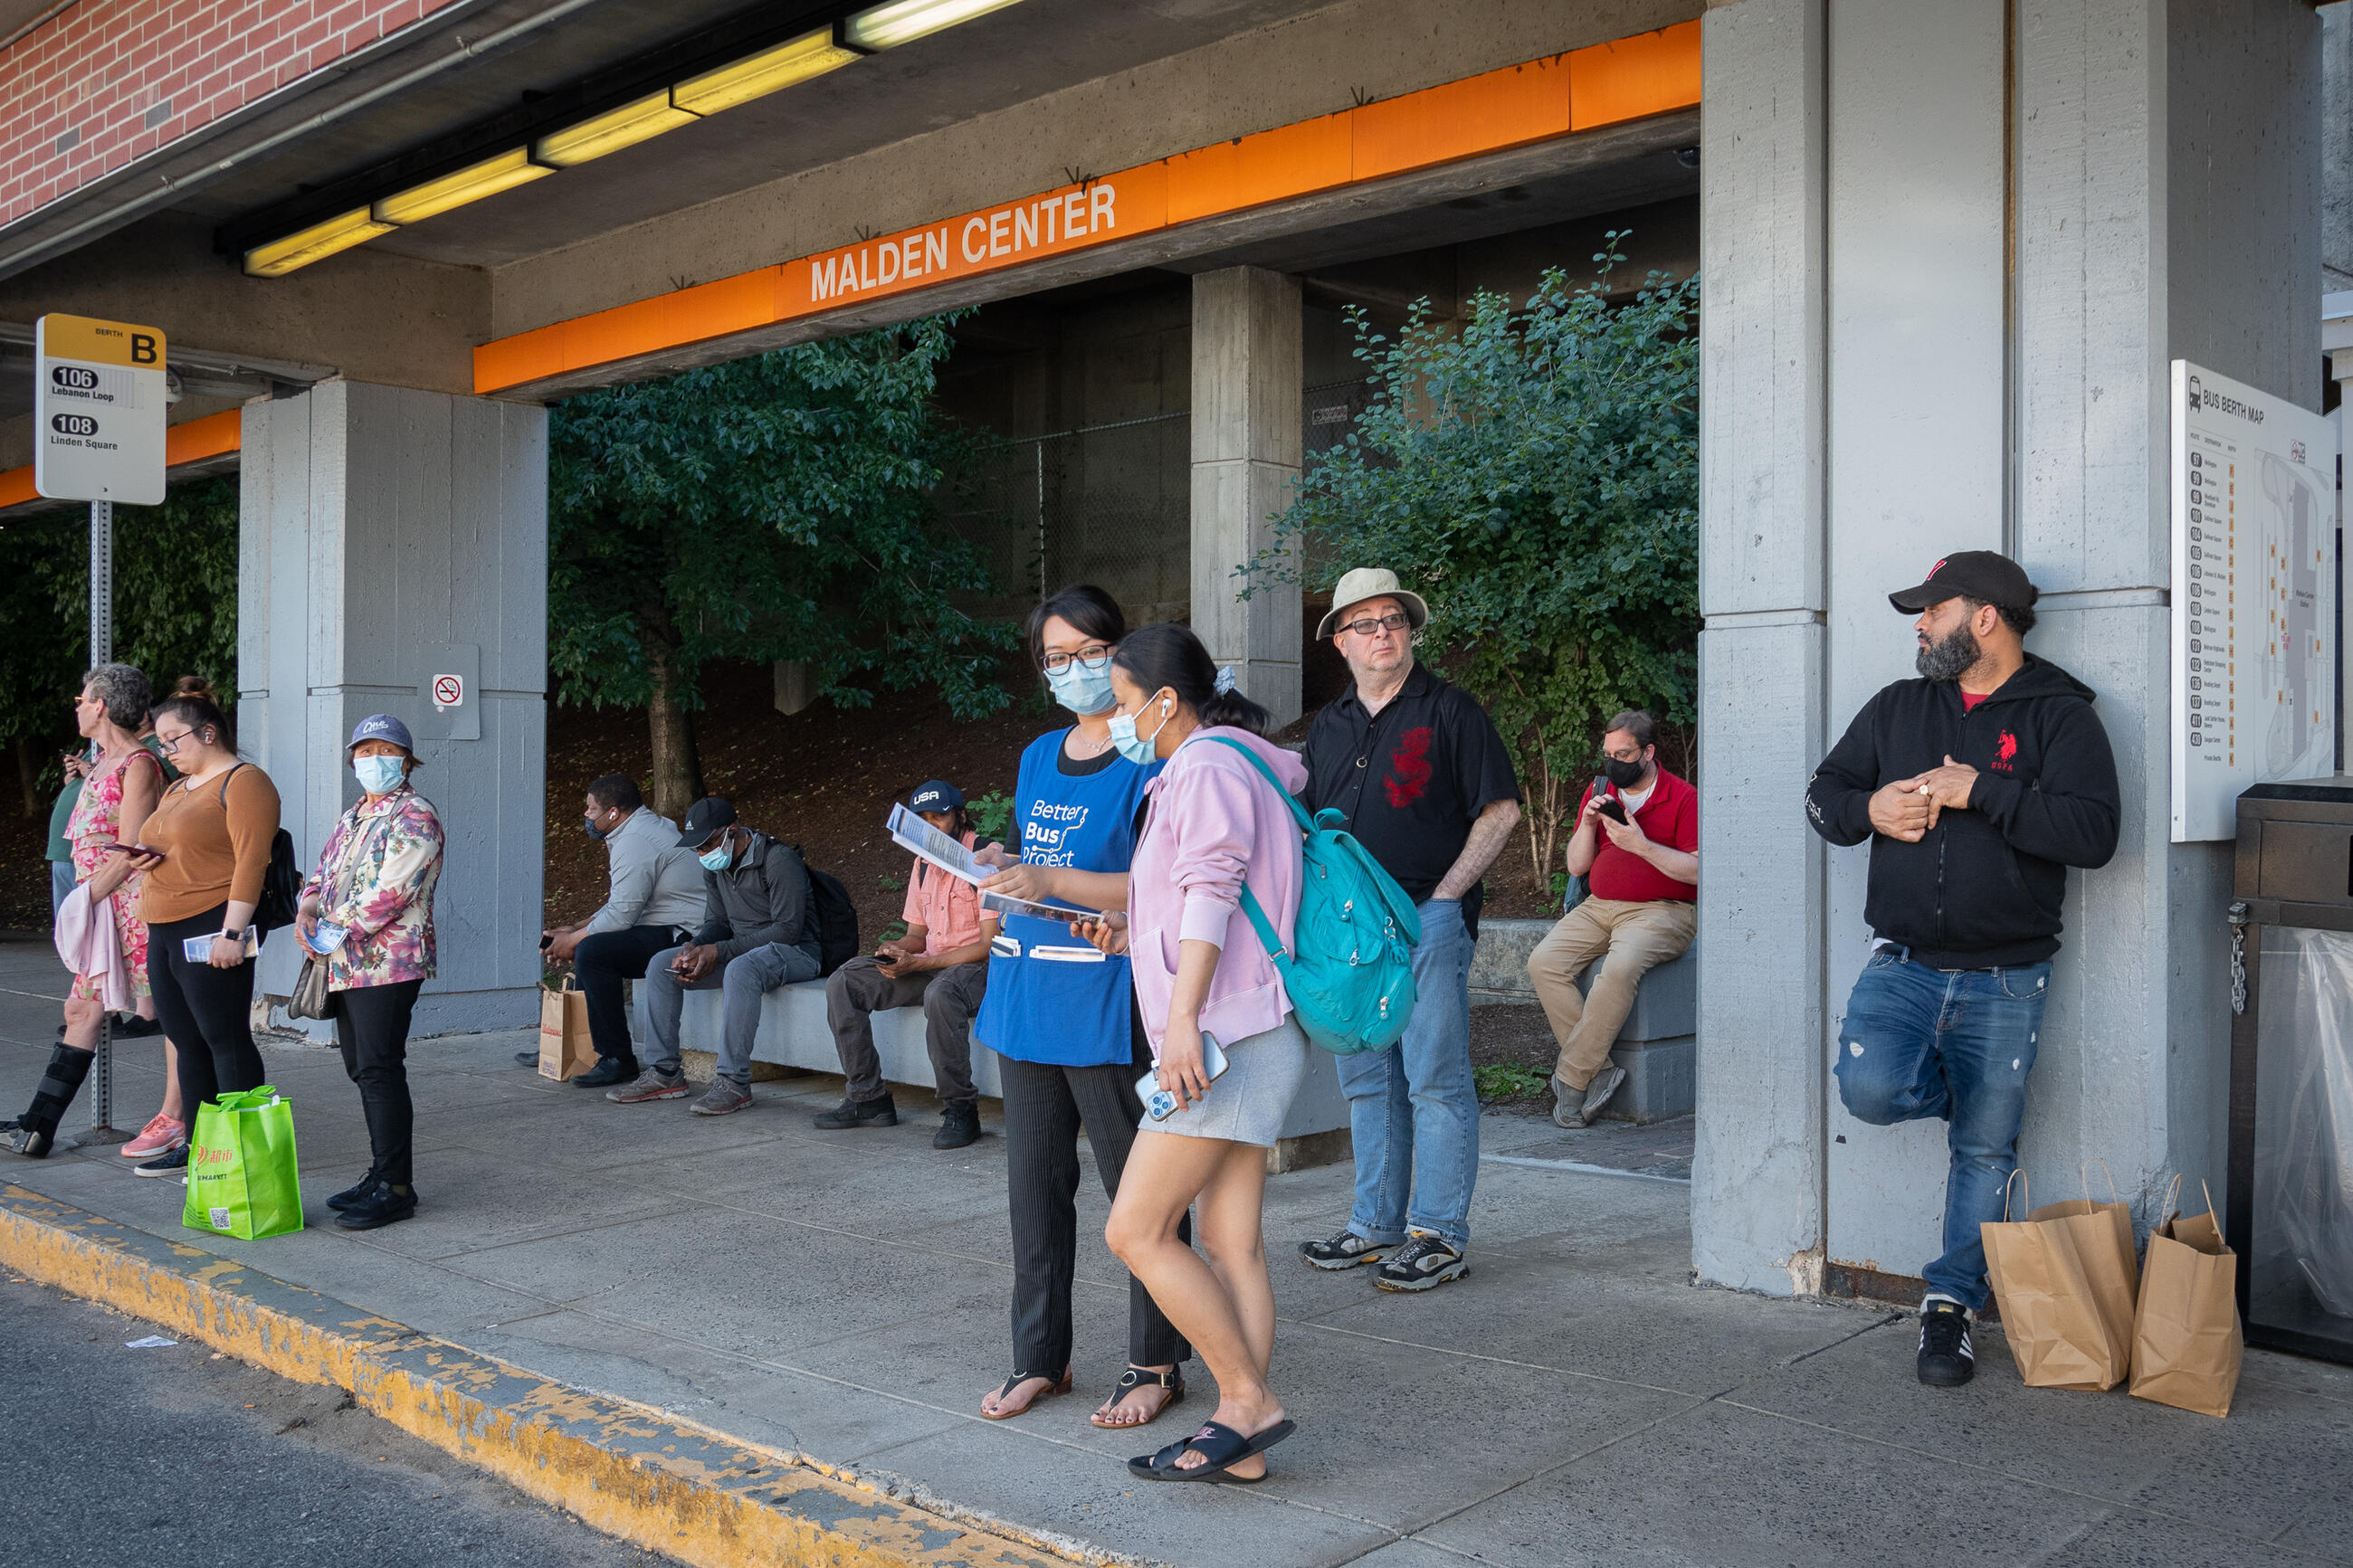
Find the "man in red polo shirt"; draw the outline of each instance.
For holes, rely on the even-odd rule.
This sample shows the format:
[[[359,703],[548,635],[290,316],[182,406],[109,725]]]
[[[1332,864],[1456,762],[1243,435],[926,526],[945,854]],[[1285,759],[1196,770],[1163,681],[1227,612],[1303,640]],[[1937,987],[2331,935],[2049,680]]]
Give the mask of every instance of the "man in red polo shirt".
[[[1565,855],[1568,873],[1588,878],[1589,892],[1533,950],[1526,966],[1560,1047],[1552,1081],[1556,1124],[1567,1129],[1586,1128],[1623,1084],[1626,1071],[1609,1059],[1611,1047],[1632,1006],[1642,974],[1686,952],[1695,933],[1698,863],[1696,792],[1690,784],[1656,765],[1655,721],[1646,712],[1630,710],[1614,717],[1602,740],[1603,777],[1588,787]],[[1607,956],[1588,996],[1580,996],[1575,981],[1589,962]]]

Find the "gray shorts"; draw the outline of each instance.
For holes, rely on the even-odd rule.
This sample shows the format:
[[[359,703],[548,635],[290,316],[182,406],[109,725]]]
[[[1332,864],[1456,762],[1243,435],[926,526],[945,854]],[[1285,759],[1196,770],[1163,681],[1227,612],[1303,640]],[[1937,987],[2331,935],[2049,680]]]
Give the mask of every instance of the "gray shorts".
[[[1229,1063],[1227,1071],[1212,1083],[1207,1095],[1158,1121],[1146,1115],[1139,1121],[1139,1130],[1271,1147],[1276,1143],[1292,1102],[1304,1077],[1310,1043],[1293,1016],[1288,1015],[1278,1027],[1237,1042],[1222,1043]]]

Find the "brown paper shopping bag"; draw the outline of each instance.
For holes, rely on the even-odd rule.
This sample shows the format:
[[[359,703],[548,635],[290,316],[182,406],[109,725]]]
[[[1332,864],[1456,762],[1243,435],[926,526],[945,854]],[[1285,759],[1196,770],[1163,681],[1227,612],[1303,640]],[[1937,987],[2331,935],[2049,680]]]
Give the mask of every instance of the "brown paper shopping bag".
[[[2136,1321],[2130,1392],[2134,1396],[2221,1418],[2228,1414],[2241,1370],[2242,1342],[2235,1299],[2236,1256],[2221,1238],[2209,1190],[2205,1215],[2185,1215],[2174,1212],[2169,1190],[2164,1223],[2152,1232]]]
[[[585,996],[575,988],[574,979],[567,974],[559,989],[543,989],[538,1070],[542,1077],[563,1080],[588,1070],[596,1065],[596,1054],[590,1041]]]
[[[2009,1343],[2026,1384],[2034,1386],[2105,1392],[2125,1379],[2129,1370],[2138,1272],[2129,1210],[2121,1201],[2069,1200],[2032,1211],[2022,1221],[2012,1221],[2006,1186],[2004,1221],[1981,1225],[1989,1278]],[[2011,1181],[2025,1189],[2023,1172],[2014,1172]]]

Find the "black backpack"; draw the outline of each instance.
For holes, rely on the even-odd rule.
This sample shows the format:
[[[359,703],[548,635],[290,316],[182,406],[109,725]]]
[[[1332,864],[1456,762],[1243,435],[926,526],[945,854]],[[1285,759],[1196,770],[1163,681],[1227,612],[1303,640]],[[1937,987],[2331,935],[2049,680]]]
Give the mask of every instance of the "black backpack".
[[[820,953],[820,977],[829,976],[861,951],[856,909],[844,885],[831,875],[807,865],[805,855],[804,865],[811,889],[811,903],[817,922]]]
[[[292,924],[297,917],[303,878],[295,858],[294,847],[290,833],[281,826],[275,834],[255,914],[255,923],[263,934]],[[229,780],[248,763],[238,763],[224,776],[219,794],[219,803],[226,813],[226,796]]]

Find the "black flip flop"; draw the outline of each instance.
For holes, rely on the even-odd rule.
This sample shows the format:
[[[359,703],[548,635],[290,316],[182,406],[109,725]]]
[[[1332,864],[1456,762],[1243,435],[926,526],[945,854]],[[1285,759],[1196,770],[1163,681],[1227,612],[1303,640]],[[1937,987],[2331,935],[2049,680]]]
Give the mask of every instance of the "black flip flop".
[[[1214,1421],[1207,1422],[1192,1437],[1166,1447],[1152,1455],[1129,1460],[1130,1472],[1141,1479],[1166,1481],[1252,1484],[1266,1478],[1240,1478],[1225,1474],[1230,1466],[1271,1448],[1297,1431],[1295,1422],[1285,1419],[1251,1437]],[[1178,1468],[1176,1462],[1187,1450],[1201,1453],[1206,1462],[1196,1468]]]
[[[986,1410],[979,1411],[982,1418],[996,1421],[1010,1419],[1027,1413],[1040,1400],[1070,1392],[1072,1386],[1072,1373],[1067,1369],[1020,1409],[993,1414]],[[1041,1372],[1018,1371],[1007,1379],[997,1393],[1000,1400],[1009,1395],[1013,1389],[1027,1381],[1049,1379],[1050,1375]]]
[[[1111,1423],[1100,1419],[1100,1413],[1090,1417],[1092,1424],[1103,1430],[1127,1430],[1149,1424],[1182,1402],[1187,1391],[1179,1368],[1173,1368],[1167,1373],[1156,1373],[1131,1364],[1118,1381],[1111,1404],[1114,1409],[1128,1393],[1143,1386],[1157,1386],[1168,1392],[1168,1397],[1157,1412],[1142,1423]]]

